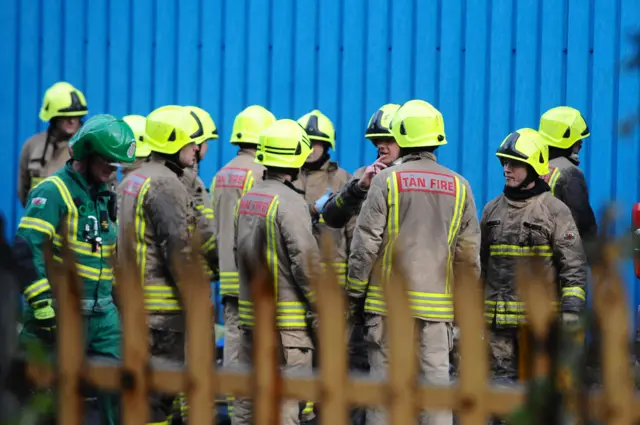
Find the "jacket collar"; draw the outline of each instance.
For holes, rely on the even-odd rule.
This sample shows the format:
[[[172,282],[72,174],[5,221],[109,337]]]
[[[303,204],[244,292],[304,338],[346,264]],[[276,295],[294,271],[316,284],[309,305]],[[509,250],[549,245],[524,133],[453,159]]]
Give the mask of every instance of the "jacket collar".
[[[430,152],[420,152],[408,154],[401,158],[402,163],[419,160],[420,159],[428,159],[437,162],[437,158],[435,154]]]
[[[163,165],[173,172],[180,178],[184,174],[184,170],[176,164],[165,157],[156,153],[152,152],[150,161],[158,163]]]

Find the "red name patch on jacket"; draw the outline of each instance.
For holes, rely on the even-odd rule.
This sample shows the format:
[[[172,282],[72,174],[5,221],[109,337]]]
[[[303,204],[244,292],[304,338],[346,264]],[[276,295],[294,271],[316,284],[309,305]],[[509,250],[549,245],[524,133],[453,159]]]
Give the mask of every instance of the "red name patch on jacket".
[[[123,190],[124,194],[136,197],[139,193],[141,188],[145,181],[146,181],[147,177],[139,174],[130,174],[125,181]]]
[[[401,192],[406,192],[413,191],[433,193],[456,196],[456,182],[455,177],[445,174],[431,172],[413,171],[403,171],[397,173],[398,189]]]
[[[275,196],[266,195],[262,194],[252,194],[250,193],[241,198],[240,203],[238,209],[238,214],[243,215],[249,215],[266,216],[270,206]]]
[[[549,166],[549,173],[540,177],[547,183],[549,183],[550,179],[554,172],[556,168],[557,167],[553,167]]]
[[[215,185],[216,188],[232,188],[241,189],[244,187],[245,183],[248,173],[248,169],[236,168],[225,168],[220,170],[216,176],[216,180]]]

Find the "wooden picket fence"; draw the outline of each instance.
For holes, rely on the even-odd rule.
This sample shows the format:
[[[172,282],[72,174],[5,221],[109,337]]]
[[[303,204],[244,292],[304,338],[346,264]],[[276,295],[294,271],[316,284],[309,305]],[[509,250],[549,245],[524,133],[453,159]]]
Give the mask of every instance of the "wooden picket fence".
[[[123,328],[123,359],[120,365],[88,361],[83,350],[82,318],[79,305],[81,291],[71,252],[63,245],[63,263],[47,262],[58,302],[58,366],[28,363],[29,378],[40,387],[56,386],[59,393],[58,424],[81,425],[83,398],[80,390],[85,385],[112,391],[121,391],[123,425],[140,425],[146,423],[148,412],[147,395],[152,389],[167,393],[186,392],[189,405],[189,424],[214,424],[214,395],[253,396],[256,424],[278,424],[280,399],[315,400],[320,410],[322,424],[345,425],[349,423],[349,408],[354,405],[379,405],[387,407],[389,424],[411,424],[420,410],[454,409],[462,425],[481,425],[492,415],[504,417],[528,402],[526,385],[498,388],[491,384],[488,360],[487,330],[483,316],[483,293],[480,284],[464,270],[457,269],[454,295],[456,322],[460,329],[460,377],[453,386],[433,386],[420,383],[415,344],[411,331],[414,325],[399,266],[384,290],[389,314],[389,368],[387,382],[349,375],[347,366],[346,333],[346,302],[343,290],[331,270],[313,279],[317,297],[319,369],[313,376],[283,376],[280,372],[273,289],[268,274],[262,266],[252,282],[256,317],[253,371],[216,369],[212,341],[212,307],[209,282],[193,257],[176,263],[179,276],[181,296],[185,306],[187,330],[186,364],[174,367],[159,367],[150,363],[143,295],[134,255],[128,255],[114,267]],[[576,404],[566,403],[565,408],[577,417],[587,416],[614,425],[629,425],[640,419],[640,399],[635,397],[628,338],[627,308],[621,282],[615,268],[616,253],[614,245],[604,248],[602,265],[592,269],[595,305],[600,326],[603,392],[586,391],[586,412],[577,411]],[[534,338],[544,338],[554,315],[552,303],[556,293],[530,273],[519,281],[520,293],[528,306],[529,322]],[[533,350],[531,355],[532,377],[548,375],[551,359],[543,352]],[[323,256],[330,259],[330,249],[323,243]],[[573,391],[577,383],[567,383],[563,391]]]

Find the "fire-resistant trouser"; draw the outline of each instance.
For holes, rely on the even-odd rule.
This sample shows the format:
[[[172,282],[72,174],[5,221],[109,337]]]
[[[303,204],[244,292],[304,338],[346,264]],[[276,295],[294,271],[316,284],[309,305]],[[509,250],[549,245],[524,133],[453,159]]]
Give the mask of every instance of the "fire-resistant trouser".
[[[520,332],[519,328],[509,328],[499,329],[492,327],[490,331],[490,342],[489,340],[490,352],[489,358],[493,382],[497,384],[512,384],[518,381],[518,351]],[[491,418],[490,424],[497,425],[506,423],[505,421],[497,418]]]
[[[238,299],[233,297],[224,297],[223,302],[223,306],[225,333],[225,337],[223,349],[223,367],[228,368],[238,365],[240,347],[241,333],[239,321]],[[233,410],[234,396],[227,396],[228,406],[228,411],[229,415],[233,415]]]
[[[85,351],[88,356],[100,357],[110,359],[120,359],[121,347],[121,330],[118,311],[115,305],[112,307],[99,312],[93,312],[84,316],[84,333]],[[118,394],[107,394],[100,390],[97,396],[98,407],[100,412],[101,423],[107,425],[115,425],[120,423],[119,398]],[[53,346],[40,340],[35,329],[35,321],[32,310],[29,308],[25,310],[24,326],[19,337],[20,345],[25,348],[37,341],[44,343],[47,348],[54,350]]]
[[[281,331],[280,334],[282,346],[282,365],[284,371],[291,371],[297,373],[305,373],[310,374],[312,370],[312,363],[313,349],[308,337],[306,331]],[[252,402],[248,399],[241,398],[236,400],[234,404],[234,412],[232,418],[232,425],[253,425],[253,421]],[[295,400],[284,400],[282,404],[280,413],[281,419],[280,421],[281,425],[300,425],[299,413],[300,415],[299,402]],[[239,355],[239,364],[246,367],[250,367],[253,362],[252,357],[253,332],[250,330],[241,330],[241,341]]]
[[[415,324],[418,336],[417,347],[417,353],[421,375],[428,383],[436,385],[448,385],[450,381],[449,374],[449,357],[453,342],[452,324],[443,322],[435,322],[416,320]],[[365,338],[369,346],[370,376],[380,380],[386,380],[388,361],[388,339],[383,316],[368,314],[365,322],[366,330]],[[452,411],[431,412],[421,412],[419,424],[424,425],[452,425]],[[383,425],[387,423],[386,414],[382,408],[372,408],[367,411],[366,425]]]
[[[351,325],[349,340],[349,370],[352,372],[364,374],[369,374],[370,371],[368,353],[368,345],[365,339],[365,327],[363,322],[360,321]],[[366,408],[359,406],[351,409],[351,425],[364,425],[366,416]]]
[[[167,315],[166,320],[160,315],[154,315],[149,318],[150,353],[153,360],[162,360],[166,361],[184,363],[185,355],[184,347],[185,343],[185,334],[181,315]],[[179,417],[184,421],[186,418],[186,401],[182,395],[175,396],[156,393],[152,392],[149,397],[150,409],[150,418],[148,422],[152,424],[161,423],[170,423]]]

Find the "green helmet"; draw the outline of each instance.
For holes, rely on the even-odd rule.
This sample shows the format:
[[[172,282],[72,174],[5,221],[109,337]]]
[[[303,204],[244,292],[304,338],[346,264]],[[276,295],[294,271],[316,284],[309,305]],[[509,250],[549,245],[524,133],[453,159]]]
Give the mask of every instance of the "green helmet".
[[[91,154],[96,154],[101,156],[114,165],[119,165],[123,163],[132,163],[135,161],[136,145],[134,134],[129,126],[126,122],[111,115],[105,114],[94,116],[87,121],[69,141],[69,150],[71,158],[75,160],[82,160],[86,158]]]

